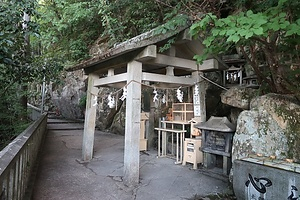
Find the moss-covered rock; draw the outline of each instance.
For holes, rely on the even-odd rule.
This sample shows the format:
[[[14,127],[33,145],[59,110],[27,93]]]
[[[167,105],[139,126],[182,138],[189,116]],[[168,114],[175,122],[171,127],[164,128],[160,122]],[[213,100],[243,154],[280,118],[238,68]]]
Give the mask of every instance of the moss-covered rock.
[[[251,100],[252,99],[257,96],[258,93],[256,89],[249,88],[243,87],[234,87],[221,94],[221,99],[222,103],[235,107],[243,109],[249,109],[249,107]]]
[[[251,102],[249,111],[243,111],[238,118],[236,132],[233,141],[233,160],[249,156],[249,154],[260,154],[264,156],[274,156],[278,159],[293,159],[294,162],[300,162],[300,106],[297,100],[291,96],[286,96],[275,94],[268,94],[263,96],[256,98]]]

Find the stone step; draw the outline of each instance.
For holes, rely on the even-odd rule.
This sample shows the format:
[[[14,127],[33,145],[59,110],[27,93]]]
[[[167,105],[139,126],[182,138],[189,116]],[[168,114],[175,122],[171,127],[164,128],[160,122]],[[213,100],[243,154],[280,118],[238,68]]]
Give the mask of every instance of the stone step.
[[[84,120],[72,120],[64,119],[52,118],[48,118],[47,123],[48,124],[59,124],[74,123],[84,123]]]
[[[83,130],[84,128],[83,123],[64,123],[58,124],[60,123],[56,123],[52,124],[48,124],[47,127],[48,130]]]

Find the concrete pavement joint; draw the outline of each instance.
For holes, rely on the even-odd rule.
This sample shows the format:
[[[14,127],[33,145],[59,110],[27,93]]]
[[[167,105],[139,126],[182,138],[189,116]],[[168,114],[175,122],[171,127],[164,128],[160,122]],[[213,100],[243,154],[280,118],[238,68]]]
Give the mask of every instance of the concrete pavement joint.
[[[132,199],[136,200],[137,198],[137,191],[139,187],[137,187],[132,190],[132,194],[134,198]]]
[[[98,174],[91,168],[87,166],[89,164],[87,163],[82,165],[84,166],[84,167],[88,169],[93,173],[98,176]]]
[[[122,176],[115,176],[107,175],[107,177],[108,177],[115,181],[122,182],[123,182]]]
[[[72,148],[67,146],[67,142],[63,140],[62,141],[62,142],[67,149],[82,150],[78,148]]]
[[[171,185],[170,183],[170,186],[168,188],[168,192],[166,193],[170,193],[171,186],[174,185],[174,184],[178,178],[180,176],[176,176],[176,177],[173,181]]]
[[[63,139],[62,142],[67,149],[69,149],[67,146],[65,141]]]
[[[114,199],[118,200],[118,198],[117,198],[108,191],[106,189],[104,190],[106,194],[106,195],[110,196],[113,200]]]
[[[145,155],[150,156],[150,154],[145,151],[140,151],[140,155]]]
[[[77,159],[75,159],[79,164],[83,166],[87,169],[93,173],[98,176],[98,174],[91,168],[87,166],[89,163],[90,162],[81,161]]]
[[[101,154],[100,156],[95,156],[93,157],[93,161],[104,161],[99,158],[101,158]]]
[[[125,191],[127,193],[131,193],[131,195],[134,195],[134,191],[133,190],[137,188],[135,187],[129,187],[124,184],[123,181],[121,182],[116,182],[117,187],[121,190]]]
[[[118,170],[124,167],[124,165],[123,165],[119,167],[118,167],[112,171],[112,174]],[[118,163],[120,163],[119,161]]]
[[[106,176],[112,179],[112,180],[117,181],[116,184],[119,189],[125,191],[127,193],[131,192],[131,196],[132,195],[134,200],[138,199],[137,198],[137,194],[138,190],[141,186],[140,184],[137,186],[131,187],[127,187],[129,186],[124,185],[123,181],[123,177],[121,176],[108,176],[110,175]]]

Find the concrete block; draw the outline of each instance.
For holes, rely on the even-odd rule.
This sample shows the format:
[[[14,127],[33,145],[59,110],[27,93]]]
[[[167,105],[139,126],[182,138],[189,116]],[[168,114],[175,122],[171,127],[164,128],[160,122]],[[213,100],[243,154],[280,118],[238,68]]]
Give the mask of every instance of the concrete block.
[[[296,173],[300,173],[300,167],[296,167],[295,170]]]
[[[299,199],[300,181],[300,173],[295,171],[281,169],[277,167],[273,167],[262,164],[249,162],[250,161],[235,160],[233,164],[233,186],[235,194],[238,200],[246,200],[259,199],[268,200]]]

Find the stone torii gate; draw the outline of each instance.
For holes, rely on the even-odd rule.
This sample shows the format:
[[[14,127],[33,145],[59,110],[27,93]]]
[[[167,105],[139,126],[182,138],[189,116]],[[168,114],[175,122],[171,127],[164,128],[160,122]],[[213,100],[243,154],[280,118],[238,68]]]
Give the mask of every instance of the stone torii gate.
[[[93,106],[95,100],[94,98],[98,93],[98,87],[110,87],[121,88],[127,84],[126,112],[125,135],[124,164],[124,173],[123,180],[125,185],[132,186],[137,185],[139,181],[139,155],[140,127],[141,99],[142,82],[157,83],[174,87],[185,86],[191,86],[198,83],[200,101],[193,103],[196,111],[195,115],[201,122],[206,121],[205,98],[205,90],[201,82],[201,77],[198,75],[208,70],[219,70],[219,65],[216,59],[211,59],[207,60],[201,65],[197,65],[195,61],[192,59],[195,54],[201,54],[203,47],[199,40],[193,40],[188,34],[187,26],[185,27],[179,27],[176,31],[170,32],[164,35],[155,35],[153,30],[126,41],[103,53],[81,63],[69,69],[73,71],[79,69],[83,69],[88,76],[88,87],[82,149],[82,157],[83,161],[88,161],[92,159],[93,153],[94,138],[96,114],[96,106]],[[165,44],[168,39],[173,36],[177,36],[178,39],[166,53],[159,53],[159,48]]]

